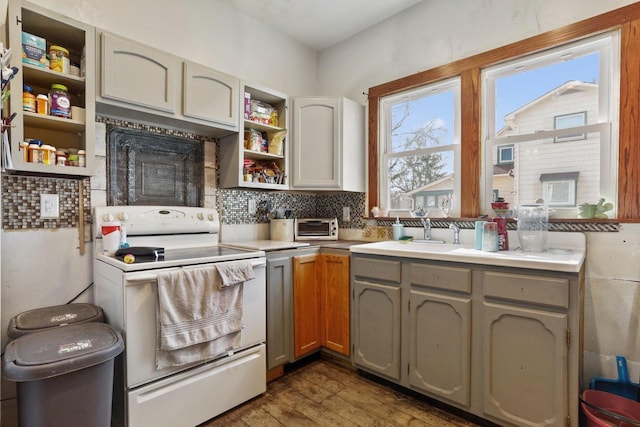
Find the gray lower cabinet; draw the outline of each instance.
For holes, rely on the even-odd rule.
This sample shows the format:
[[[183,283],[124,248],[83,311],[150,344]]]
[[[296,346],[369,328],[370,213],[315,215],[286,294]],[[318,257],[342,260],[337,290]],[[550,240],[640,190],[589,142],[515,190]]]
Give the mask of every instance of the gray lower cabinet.
[[[277,253],[267,254],[267,370],[289,362],[293,359],[293,345],[292,341],[293,331],[293,306],[292,269],[291,254],[282,254]]]
[[[352,335],[354,343],[353,359],[355,363],[384,376],[396,380],[400,380],[400,332],[401,310],[401,292],[399,286],[395,286],[355,281],[354,286],[354,298],[353,302],[354,310],[353,330]]]
[[[401,275],[401,265],[400,261],[363,258],[357,257],[351,265],[352,277],[352,320],[353,362],[360,367],[393,380],[400,381],[401,375],[401,311],[402,297],[400,285]]]
[[[483,307],[483,407],[486,414],[521,425],[534,426],[565,426],[568,415],[567,393],[568,389],[568,336],[569,280],[520,274],[508,274],[496,272],[482,272],[484,294]]]
[[[388,379],[401,385],[502,425],[519,426],[578,426],[582,333],[581,324],[584,274],[509,268],[358,254],[351,254],[353,364],[357,367]]]
[[[437,266],[414,263],[409,263],[407,267],[409,271],[410,292],[409,317],[409,385],[414,388],[432,393],[469,408],[470,399],[471,315],[471,269]]]

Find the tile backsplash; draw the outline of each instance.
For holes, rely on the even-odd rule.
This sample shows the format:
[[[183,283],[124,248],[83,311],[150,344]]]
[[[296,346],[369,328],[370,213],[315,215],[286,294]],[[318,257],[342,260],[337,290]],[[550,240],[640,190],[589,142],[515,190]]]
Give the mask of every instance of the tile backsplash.
[[[77,226],[79,213],[78,199],[79,195],[78,186],[83,185],[83,204],[86,224],[91,222],[92,206],[106,204],[108,175],[106,142],[105,135],[108,127],[113,126],[146,131],[160,135],[167,135],[198,140],[205,143],[204,173],[204,207],[215,207],[219,210],[222,224],[258,224],[268,222],[266,207],[276,208],[283,207],[292,211],[292,215],[299,218],[326,217],[338,217],[340,228],[364,228],[365,193],[318,193],[246,190],[242,189],[219,189],[218,184],[219,160],[216,155],[218,151],[215,143],[200,135],[103,117],[97,117],[96,122],[96,162],[98,166],[96,176],[79,180],[73,179],[2,174],[2,226],[4,230],[64,228]],[[40,194],[58,194],[60,203],[60,217],[56,219],[40,219]],[[350,210],[350,222],[342,221],[343,209],[346,205]],[[249,199],[256,203],[256,214],[249,214]]]
[[[231,189],[220,189],[219,194],[219,208],[222,224],[254,224],[265,223],[269,221],[267,209],[268,205],[273,210],[282,207],[291,211],[292,216],[298,218],[328,218],[335,217],[339,219],[339,228],[364,228],[365,193],[332,193],[326,194],[282,192],[268,192],[251,190]],[[342,221],[342,213],[345,206],[349,206],[351,220],[348,222]],[[249,200],[254,200],[256,207],[256,214],[249,213]]]
[[[78,226],[80,206],[79,201],[79,186],[82,186],[83,194],[83,211],[85,216],[84,223],[91,223],[90,179],[72,179],[20,176],[3,174],[2,179],[2,226],[4,230],[35,229],[69,228]],[[53,219],[40,219],[40,194],[57,194],[59,198],[59,218]]]

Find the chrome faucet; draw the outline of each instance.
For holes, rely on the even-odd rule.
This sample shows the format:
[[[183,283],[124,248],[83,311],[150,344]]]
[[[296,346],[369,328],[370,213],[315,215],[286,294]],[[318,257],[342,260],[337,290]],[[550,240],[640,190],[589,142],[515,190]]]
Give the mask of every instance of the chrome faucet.
[[[424,233],[423,238],[425,240],[431,240],[431,223],[430,218],[420,218],[424,229]]]
[[[452,229],[454,234],[453,237],[453,244],[460,244],[459,238],[460,228],[454,223],[450,223],[449,225],[449,229]]]

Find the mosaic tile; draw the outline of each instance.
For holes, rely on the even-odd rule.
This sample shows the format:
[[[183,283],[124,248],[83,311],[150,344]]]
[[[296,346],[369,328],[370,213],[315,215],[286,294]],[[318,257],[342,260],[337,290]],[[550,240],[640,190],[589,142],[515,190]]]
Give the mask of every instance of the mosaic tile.
[[[84,222],[88,224],[91,223],[91,191],[89,178],[79,180],[75,179],[21,176],[4,174],[2,178],[2,226],[4,230],[32,229],[71,228],[78,226],[79,206],[79,186],[82,185],[83,193],[83,209],[85,217]],[[57,194],[59,198],[59,218],[53,219],[40,219],[40,194]]]

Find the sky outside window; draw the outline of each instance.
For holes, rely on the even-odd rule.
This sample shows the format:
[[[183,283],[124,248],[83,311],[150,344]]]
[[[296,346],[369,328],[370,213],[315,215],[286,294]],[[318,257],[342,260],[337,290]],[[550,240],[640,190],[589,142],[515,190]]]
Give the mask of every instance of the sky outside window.
[[[576,80],[588,83],[599,83],[599,64],[600,56],[598,52],[587,55],[522,72],[496,79],[495,85],[496,89],[496,133],[504,126],[504,116],[520,108],[552,90],[571,80]]]

